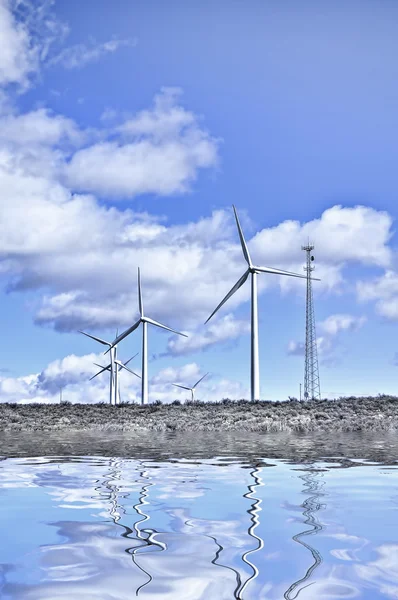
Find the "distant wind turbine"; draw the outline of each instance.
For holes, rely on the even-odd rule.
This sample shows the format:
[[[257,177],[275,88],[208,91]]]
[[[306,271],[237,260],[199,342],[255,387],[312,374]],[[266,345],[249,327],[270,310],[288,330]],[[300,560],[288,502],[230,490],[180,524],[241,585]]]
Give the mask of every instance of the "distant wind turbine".
[[[116,404],[120,403],[120,392],[118,374],[123,368],[140,379],[140,376],[136,373],[127,367],[127,364],[139,354],[137,353],[129,359],[124,363],[116,359],[113,361],[116,366],[114,370],[115,380],[114,379],[115,390],[115,394]],[[111,371],[111,363],[104,367],[104,366],[97,363],[93,363],[102,369],[92,377],[91,376],[90,380],[94,378],[105,371]]]
[[[213,316],[227,301],[246,281],[251,274],[251,399],[256,400],[260,399],[259,356],[258,328],[258,313],[257,290],[257,273],[268,273],[280,275],[284,275],[301,278],[306,278],[307,276],[269,267],[261,267],[253,265],[240,224],[235,206],[233,206],[234,213],[242,249],[244,257],[248,266],[245,272],[220,303],[205,322],[206,324]]]
[[[142,322],[142,332],[142,383],[141,404],[148,404],[148,367],[147,344],[147,325],[151,324],[163,329],[170,331],[181,336],[188,337],[187,335],[177,331],[154,320],[144,315],[141,284],[140,268],[138,268],[138,294],[140,319],[120,335],[115,338],[107,352],[112,350],[116,345],[136,329],[137,329]]]
[[[110,367],[110,405],[116,405],[115,384],[115,370],[114,365],[117,355],[117,347],[110,342],[106,341],[102,339],[87,333],[83,331],[79,331],[79,332],[103,345],[108,346],[108,351],[110,351],[110,360],[111,358]]]
[[[193,402],[195,398],[194,395],[195,390],[198,385],[209,373],[207,373],[199,379],[194,385],[193,387],[189,387],[178,384],[173,383],[174,386],[187,390],[191,392],[191,399]]]

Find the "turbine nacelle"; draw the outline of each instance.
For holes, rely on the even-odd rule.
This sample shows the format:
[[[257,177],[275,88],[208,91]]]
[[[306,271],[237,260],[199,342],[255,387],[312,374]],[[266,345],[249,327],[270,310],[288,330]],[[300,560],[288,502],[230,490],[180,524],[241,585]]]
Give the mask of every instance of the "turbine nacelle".
[[[151,318],[144,315],[144,308],[142,295],[141,278],[140,268],[138,268],[138,293],[139,315],[139,319],[132,325],[114,339],[105,353],[106,354],[120,342],[137,329],[143,323],[142,332],[142,389],[141,400],[142,404],[147,404],[148,400],[147,358],[147,324],[152,325],[165,330],[184,337],[188,337],[187,335],[171,328]]]
[[[127,364],[132,360],[139,354],[137,353],[129,359],[124,363],[121,361],[116,359],[115,358],[114,363],[118,368],[118,372],[119,372],[123,369],[127,370],[129,372],[139,378],[141,378],[139,375],[127,367]],[[92,363],[96,366],[100,367],[101,370],[92,377],[91,376],[90,380],[94,378],[105,371],[112,371],[112,363],[110,363],[106,366],[101,365],[97,363]]]
[[[173,383],[172,385],[179,388],[184,389],[191,392],[191,399],[194,400],[194,394],[195,390],[198,385],[209,373],[207,373],[199,379],[194,385],[193,387],[184,386],[180,384]]]
[[[273,268],[254,265],[251,258],[243,233],[235,206],[233,206],[233,209],[239,236],[243,255],[247,265],[247,269],[244,273],[214,310],[205,322],[206,324],[214,315],[245,283],[251,274],[251,374],[251,399],[254,400],[260,399],[259,355],[258,340],[258,316],[257,293],[257,275],[263,273],[307,279],[308,276],[280,269]]]

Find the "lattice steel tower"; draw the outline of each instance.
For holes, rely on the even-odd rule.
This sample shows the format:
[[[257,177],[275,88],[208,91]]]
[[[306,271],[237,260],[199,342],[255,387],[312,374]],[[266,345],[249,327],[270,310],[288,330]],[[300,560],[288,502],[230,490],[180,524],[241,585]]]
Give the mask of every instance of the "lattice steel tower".
[[[311,273],[315,267],[311,265],[315,258],[311,253],[315,246],[309,243],[305,246],[302,246],[302,250],[306,251],[306,265],[304,268],[307,274],[306,305],[306,330],[305,353],[304,395],[304,399],[321,399],[317,347],[316,333]]]

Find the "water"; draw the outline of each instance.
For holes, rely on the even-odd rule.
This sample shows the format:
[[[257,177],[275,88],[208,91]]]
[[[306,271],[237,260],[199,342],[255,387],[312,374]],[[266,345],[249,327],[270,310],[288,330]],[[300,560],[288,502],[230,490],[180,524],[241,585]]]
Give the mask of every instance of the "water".
[[[102,436],[73,435],[52,437],[42,436],[1,436],[0,451],[6,458],[0,461],[0,598],[5,600],[88,599],[195,599],[294,600],[359,598],[365,600],[398,599],[398,467],[395,437],[355,436],[323,436],[323,449],[319,448],[320,438],[268,436],[166,436],[156,439],[145,436]],[[75,454],[67,454],[68,444],[74,444]],[[41,456],[31,451],[45,449]],[[48,454],[49,445],[57,454]]]

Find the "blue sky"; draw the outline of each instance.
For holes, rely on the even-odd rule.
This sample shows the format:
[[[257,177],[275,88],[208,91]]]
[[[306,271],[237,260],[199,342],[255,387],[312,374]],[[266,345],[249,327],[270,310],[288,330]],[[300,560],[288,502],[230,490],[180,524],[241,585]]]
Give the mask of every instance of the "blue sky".
[[[236,204],[253,258],[257,263],[301,272],[304,259],[300,246],[310,237],[314,242],[318,278],[315,299],[322,394],[326,395],[395,393],[398,307],[398,281],[395,237],[398,71],[396,62],[398,6],[393,1],[302,2],[250,1],[191,2],[171,1],[77,3],[73,1],[37,2],[0,0],[0,175],[2,198],[0,205],[0,325],[4,341],[0,356],[2,401],[57,400],[59,385],[66,385],[64,395],[75,402],[107,399],[107,378],[89,382],[100,347],[76,332],[82,328],[107,339],[133,322],[137,314],[136,267],[142,267],[145,304],[151,316],[190,334],[185,344],[159,331],[150,331],[150,398],[168,400],[178,396],[171,382],[193,384],[203,373],[212,372],[203,383],[203,398],[247,397],[249,382],[249,288],[245,286],[205,328],[203,322],[245,269],[230,205]],[[259,298],[261,389],[263,398],[281,399],[298,394],[304,363],[299,344],[304,340],[304,287],[301,282],[263,275]],[[140,349],[140,335],[133,335],[119,346],[120,357],[127,358]],[[135,399],[138,385],[127,373],[121,382],[123,398]]]

